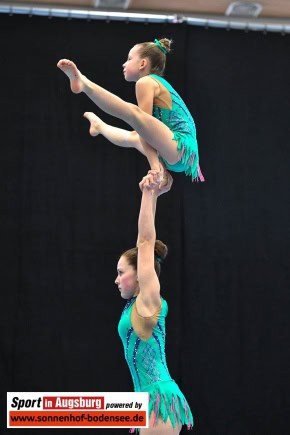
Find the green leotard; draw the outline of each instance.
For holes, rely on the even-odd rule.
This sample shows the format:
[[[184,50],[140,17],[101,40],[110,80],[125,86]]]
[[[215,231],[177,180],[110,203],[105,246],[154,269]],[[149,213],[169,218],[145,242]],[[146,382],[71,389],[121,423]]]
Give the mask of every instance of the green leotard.
[[[169,127],[173,134],[172,140],[176,140],[178,144],[179,160],[175,165],[171,165],[164,159],[159,156],[169,170],[176,172],[185,172],[185,174],[191,176],[193,181],[205,181],[200,169],[199,162],[198,145],[196,135],[196,129],[194,121],[189,111],[181,97],[165,79],[155,74],[150,74],[150,76],[161,83],[169,92],[171,97],[172,103],[171,109],[162,108],[157,106],[153,106],[153,116]]]
[[[173,427],[185,424],[190,428],[193,426],[193,417],[189,406],[184,396],[175,382],[170,375],[167,366],[165,352],[165,318],[168,312],[167,302],[161,297],[162,305],[157,324],[153,328],[151,336],[147,340],[143,340],[138,337],[133,328],[131,321],[131,312],[137,297],[132,297],[127,303],[122,313],[118,327],[118,331],[123,343],[125,355],[132,377],[135,392],[149,392],[149,419],[153,412],[154,423],[157,423],[159,416],[165,423],[169,417]]]

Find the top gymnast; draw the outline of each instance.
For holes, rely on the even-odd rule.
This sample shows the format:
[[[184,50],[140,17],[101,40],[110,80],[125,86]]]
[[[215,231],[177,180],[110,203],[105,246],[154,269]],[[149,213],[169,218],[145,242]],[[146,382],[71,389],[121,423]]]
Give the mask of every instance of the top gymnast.
[[[101,110],[126,122],[135,130],[128,131],[110,126],[106,124],[91,112],[87,112],[83,115],[91,122],[90,133],[94,136],[100,133],[113,143],[123,147],[134,147],[147,157],[150,167],[150,172],[156,180],[161,182],[165,168],[175,172],[184,172],[195,181],[204,181],[199,165],[199,159],[195,123],[189,111],[180,96],[162,76],[165,68],[166,56],[170,51],[171,40],[165,38],[151,42],[137,43],[129,52],[127,61],[123,65],[123,72],[126,81],[136,82],[136,98],[139,106],[127,102],[92,82],[80,72],[72,61],[65,59],[60,60],[57,65],[69,78],[72,92],[77,93],[84,92]]]

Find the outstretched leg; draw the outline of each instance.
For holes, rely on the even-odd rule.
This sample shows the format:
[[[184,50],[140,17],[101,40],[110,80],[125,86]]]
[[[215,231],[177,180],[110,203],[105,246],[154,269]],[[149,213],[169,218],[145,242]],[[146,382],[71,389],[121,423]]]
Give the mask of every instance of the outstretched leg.
[[[170,129],[161,122],[143,111],[137,106],[127,102],[87,79],[77,68],[71,60],[63,59],[58,62],[57,66],[69,77],[72,91],[76,93],[84,92],[98,107],[107,113],[120,119],[128,123],[139,135],[146,143],[151,145],[154,149],[158,151],[161,156],[171,164],[175,164],[179,160],[176,141],[171,140],[173,136]]]
[[[90,121],[90,127],[89,131],[92,136],[102,135],[112,143],[118,146],[123,147],[130,148],[134,148],[141,152],[144,156],[145,154],[140,138],[140,137],[136,131],[130,131],[108,125],[92,112],[85,112],[83,116]]]

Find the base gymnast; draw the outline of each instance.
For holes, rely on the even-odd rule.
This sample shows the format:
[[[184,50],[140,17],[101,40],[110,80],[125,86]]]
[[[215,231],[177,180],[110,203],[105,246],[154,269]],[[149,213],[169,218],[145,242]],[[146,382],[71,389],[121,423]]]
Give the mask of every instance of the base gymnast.
[[[134,131],[128,131],[107,126],[107,136],[102,130],[96,131],[103,134],[113,143],[122,146],[134,147],[146,155],[150,166],[150,173],[157,179],[161,181],[164,173],[164,167],[175,172],[184,172],[195,181],[205,181],[199,166],[198,144],[197,144],[195,123],[188,109],[180,96],[169,83],[162,77],[166,62],[166,56],[170,51],[171,40],[165,38],[151,42],[137,43],[129,52],[127,61],[123,65],[124,76],[126,81],[135,82],[136,97],[138,106],[125,101],[101,87],[91,81],[81,73],[73,62],[67,59],[60,60],[57,65],[70,79],[71,90],[75,93],[83,92],[103,111],[124,121],[132,127]],[[91,122],[91,133],[95,134],[97,117],[91,112],[86,112],[84,116]]]
[[[123,342],[125,357],[132,376],[135,392],[149,392],[149,429],[140,429],[140,434],[155,435],[175,435],[179,434],[183,423],[190,429],[193,425],[193,418],[187,401],[168,371],[165,354],[165,321],[168,310],[167,302],[160,295],[160,285],[158,277],[160,273],[160,264],[165,258],[167,254],[167,247],[161,241],[156,240],[155,221],[155,214],[157,197],[171,189],[172,177],[167,171],[161,187],[154,180],[153,174],[149,174],[143,178],[140,184],[142,195],[138,226],[138,235],[137,246],[124,252],[118,261],[116,283],[122,296],[127,302],[122,313],[118,328],[119,334]]]

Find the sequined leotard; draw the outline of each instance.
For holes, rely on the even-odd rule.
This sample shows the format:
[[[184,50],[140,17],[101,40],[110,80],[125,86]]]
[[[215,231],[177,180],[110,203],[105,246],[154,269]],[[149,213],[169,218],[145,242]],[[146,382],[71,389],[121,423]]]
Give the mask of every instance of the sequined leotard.
[[[181,97],[169,83],[163,78],[155,74],[148,75],[164,86],[169,92],[171,99],[171,108],[163,108],[156,105],[153,106],[153,116],[169,127],[173,134],[172,140],[176,140],[178,144],[179,160],[175,165],[171,165],[164,159],[159,156],[169,170],[176,172],[185,172],[185,174],[191,176],[193,181],[204,181],[204,178],[201,172],[199,164],[198,143],[197,143],[195,123],[189,111]]]
[[[135,392],[149,392],[149,419],[153,412],[153,424],[157,423],[159,416],[165,423],[169,417],[173,427],[185,424],[190,428],[193,426],[193,418],[188,404],[184,396],[175,382],[171,377],[167,367],[165,352],[165,320],[168,310],[167,302],[161,297],[162,304],[157,323],[154,327],[151,335],[147,340],[143,340],[138,336],[133,328],[131,320],[132,310],[137,297],[132,297],[127,303],[122,313],[118,327],[118,331],[123,343],[125,356],[127,362],[132,376]]]

